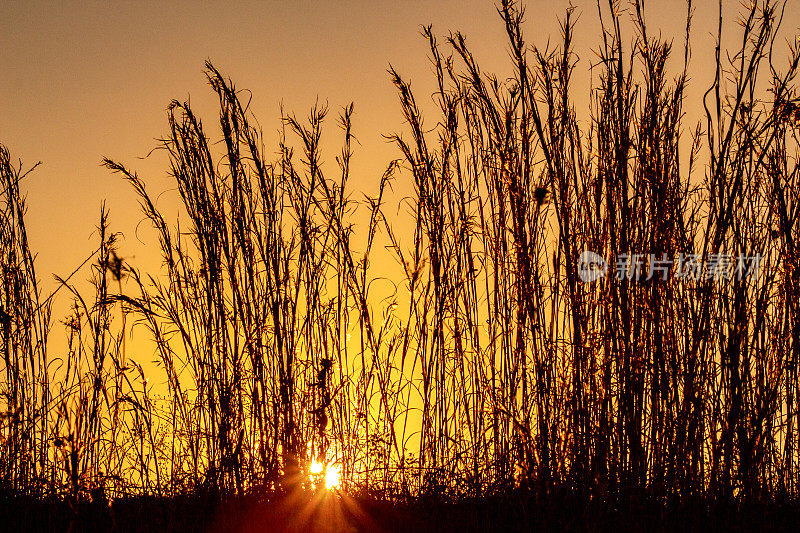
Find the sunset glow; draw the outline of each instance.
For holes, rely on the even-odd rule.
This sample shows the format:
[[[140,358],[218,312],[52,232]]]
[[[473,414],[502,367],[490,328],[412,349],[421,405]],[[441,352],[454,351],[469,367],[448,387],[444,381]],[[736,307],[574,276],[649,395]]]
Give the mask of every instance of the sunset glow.
[[[7,75],[0,84],[0,391],[0,524],[8,531],[401,531],[449,533],[566,529],[572,531],[795,530],[800,507],[800,0],[701,2],[697,0],[440,0],[424,2],[91,2],[0,2],[0,46]]]

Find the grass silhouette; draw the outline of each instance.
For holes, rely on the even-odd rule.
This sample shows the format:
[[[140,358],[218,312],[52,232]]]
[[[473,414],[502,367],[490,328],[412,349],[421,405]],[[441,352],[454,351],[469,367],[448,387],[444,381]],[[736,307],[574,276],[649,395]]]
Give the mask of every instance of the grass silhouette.
[[[305,121],[285,114],[276,158],[270,157],[257,122],[230,80],[208,62],[207,81],[219,99],[220,139],[211,139],[188,103],[173,101],[168,108],[169,130],[159,145],[166,151],[186,219],[177,226],[164,218],[138,174],[110,158],[103,164],[129,182],[155,230],[163,262],[162,272],[143,272],[119,258],[105,208],[101,211],[98,248],[91,255],[93,295],[86,297],[63,279],[76,304],[65,324],[70,346],[64,357],[48,353],[49,298],[42,305],[25,232],[19,186],[23,173],[0,151],[3,364],[0,481],[3,493],[18,505],[49,505],[51,520],[77,520],[83,508],[109,528],[113,516],[159,506],[199,517],[221,502],[234,506],[216,518],[220,529],[236,512],[272,527],[420,530],[423,518],[453,529],[635,527],[641,518],[674,520],[671,526],[725,527],[731,508],[745,512],[755,527],[788,521],[798,494],[800,305],[797,230],[798,151],[797,46],[791,43],[783,70],[777,69],[779,27],[786,5],[770,1],[751,4],[742,15],[739,50],[716,49],[717,76],[701,102],[686,102],[691,3],[681,50],[649,32],[638,0],[625,16],[615,1],[601,7],[602,27],[586,125],[577,119],[571,76],[576,64],[573,12],[565,13],[559,46],[541,50],[524,40],[521,6],[506,0],[497,9],[507,31],[513,77],[504,81],[482,72],[460,33],[439,41],[425,26],[437,85],[434,129],[426,127],[411,85],[390,68],[406,124],[392,139],[400,153],[380,178],[377,196],[355,201],[348,189],[353,153],[352,104],[337,116],[342,151],[326,166],[321,141],[329,109],[317,104]],[[636,252],[660,257],[760,256],[758,275],[722,277],[641,274],[581,282],[577,260],[586,249],[610,260]],[[124,338],[138,324],[151,336],[165,390],[156,392],[144,370],[127,352]],[[392,216],[391,183],[410,177],[414,195]],[[685,105],[704,106],[705,121],[695,127],[684,124]],[[389,296],[372,286],[394,268]],[[339,503],[339,523],[323,512],[332,497]],[[337,490],[323,489],[326,474],[340,472]],[[621,29],[630,15],[634,32],[629,42]]]

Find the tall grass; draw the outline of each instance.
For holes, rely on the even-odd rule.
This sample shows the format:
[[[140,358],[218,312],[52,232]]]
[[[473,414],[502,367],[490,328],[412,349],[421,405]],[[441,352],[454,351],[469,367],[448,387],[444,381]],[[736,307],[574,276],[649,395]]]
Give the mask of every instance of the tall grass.
[[[191,494],[231,495],[289,490],[316,482],[309,466],[316,461],[341,471],[343,489],[387,497],[481,498],[523,488],[541,496],[566,490],[602,501],[643,496],[684,502],[702,498],[763,500],[798,496],[798,357],[800,334],[797,249],[798,107],[795,84],[800,55],[795,42],[785,56],[778,30],[786,5],[768,1],[754,4],[743,14],[738,51],[716,48],[717,75],[701,102],[687,101],[691,4],[681,46],[652,36],[641,3],[598,5],[602,24],[586,123],[578,119],[571,73],[582,65],[572,47],[576,20],[571,9],[562,20],[560,45],[542,50],[524,40],[522,7],[505,0],[497,8],[507,32],[513,76],[504,81],[482,72],[463,35],[451,34],[440,44],[430,26],[424,28],[437,85],[434,118],[426,122],[411,86],[394,68],[389,73],[398,93],[406,130],[391,137],[400,153],[380,178],[376,197],[357,200],[347,191],[353,155],[352,104],[341,110],[337,121],[342,149],[327,165],[320,143],[330,110],[317,104],[305,121],[285,114],[276,158],[271,155],[250,111],[231,81],[207,63],[207,80],[219,99],[219,143],[185,102],[172,101],[168,109],[169,131],[162,141],[187,219],[173,226],[156,207],[143,179],[109,158],[103,163],[130,183],[157,235],[164,269],[149,274],[121,261],[103,210],[94,260],[94,301],[90,306],[77,291],[68,355],[60,360],[45,352],[48,310],[38,300],[17,185],[20,174],[3,158],[3,275],[22,275],[3,292],[6,380],[3,384],[9,414],[3,426],[2,479],[14,490],[58,491],[72,495]],[[658,258],[761,255],[757,276],[662,275],[649,266],[616,278],[613,260],[626,254],[653,254]],[[151,336],[160,374],[150,377],[126,352],[124,339],[135,323]],[[576,262],[585,249],[612,260],[610,275],[591,284],[580,281]],[[414,188],[410,208],[393,215],[391,180],[409,178]],[[685,125],[686,105],[704,106],[704,122]],[[397,265],[388,297],[373,285],[391,272],[387,257]],[[48,382],[48,367],[59,360],[65,380]]]
[[[48,361],[45,349],[49,320],[49,302],[40,302],[32,255],[28,243],[24,217],[26,205],[19,191],[19,183],[33,168],[24,173],[21,164],[15,165],[7,149],[0,144],[0,272],[3,282],[0,292],[0,327],[3,376],[0,392],[0,440],[3,449],[0,459],[0,490],[39,493],[42,481],[46,479],[46,463],[49,429],[47,414],[51,401],[47,377]]]

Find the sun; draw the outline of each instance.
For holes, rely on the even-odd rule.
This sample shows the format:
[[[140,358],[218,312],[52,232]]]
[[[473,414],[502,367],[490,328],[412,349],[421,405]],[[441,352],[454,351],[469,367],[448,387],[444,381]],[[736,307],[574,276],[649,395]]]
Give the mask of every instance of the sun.
[[[340,475],[339,468],[333,465],[329,465],[325,477],[325,485],[328,490],[332,490],[338,488],[340,483]]]
[[[308,472],[312,476],[317,476],[324,473],[325,489],[332,490],[339,488],[340,484],[340,471],[338,467],[331,464],[327,465],[317,460],[314,460],[310,463]]]

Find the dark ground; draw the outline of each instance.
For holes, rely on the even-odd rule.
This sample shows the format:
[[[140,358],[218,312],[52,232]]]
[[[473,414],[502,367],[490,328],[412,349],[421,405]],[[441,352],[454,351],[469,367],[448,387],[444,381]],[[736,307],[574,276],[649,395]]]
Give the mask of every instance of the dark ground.
[[[395,504],[325,492],[315,494],[277,497],[257,501],[253,498],[240,499],[223,505],[197,498],[135,498],[114,501],[113,505],[85,503],[74,507],[62,502],[45,503],[6,498],[0,505],[0,531],[134,531],[167,533],[189,531],[230,532],[336,532],[341,531],[398,533],[402,532],[573,531],[655,532],[662,531],[800,531],[800,505],[793,503],[758,505],[724,504],[673,507],[653,504],[629,504],[623,509],[608,505],[601,509],[576,500],[544,503],[522,496],[476,502],[446,503],[420,502]]]

